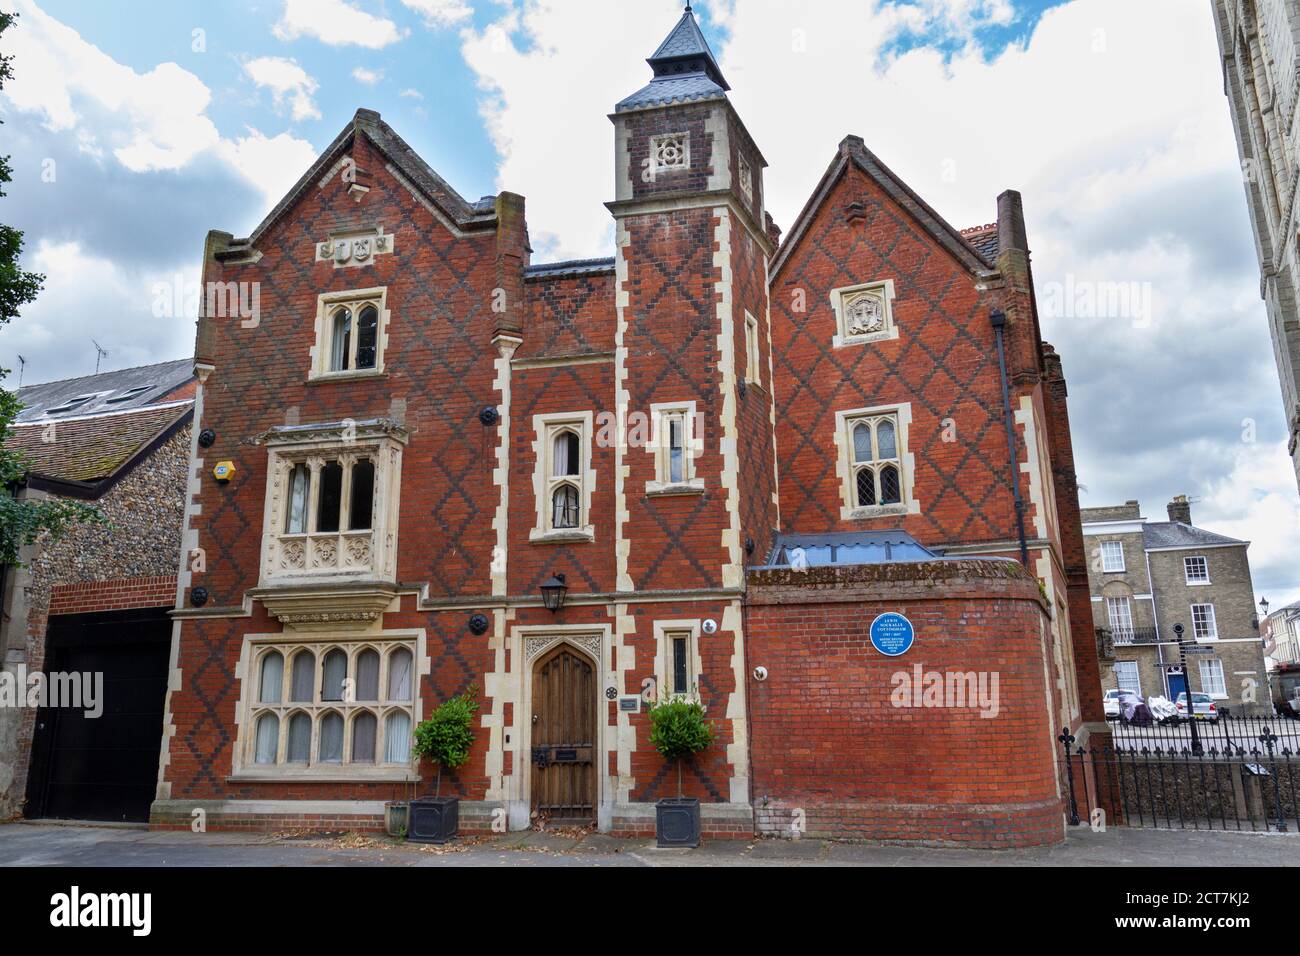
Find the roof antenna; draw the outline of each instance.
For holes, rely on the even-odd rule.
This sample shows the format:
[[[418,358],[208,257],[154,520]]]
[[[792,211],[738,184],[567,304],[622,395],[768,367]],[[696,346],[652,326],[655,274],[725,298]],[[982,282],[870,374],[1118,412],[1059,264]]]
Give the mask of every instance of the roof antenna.
[[[18,387],[21,388],[24,371],[27,360],[20,354],[17,355],[20,363],[20,372],[18,384]]]
[[[99,374],[100,366],[100,360],[107,357],[109,353],[108,350],[104,349],[97,341],[92,338],[92,342],[96,348],[97,354],[95,374]]]

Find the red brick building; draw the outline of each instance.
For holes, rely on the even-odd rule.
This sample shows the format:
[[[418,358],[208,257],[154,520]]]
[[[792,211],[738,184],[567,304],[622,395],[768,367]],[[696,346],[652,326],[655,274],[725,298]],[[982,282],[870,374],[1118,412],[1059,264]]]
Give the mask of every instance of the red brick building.
[[[706,833],[798,832],[996,844],[1060,839],[1062,795],[1052,735],[1101,718],[1095,662],[1090,613],[1060,362],[1040,340],[1019,196],[1000,197],[997,225],[964,236],[949,226],[854,138],[846,139],[785,242],[764,208],[764,158],[728,100],[726,81],[689,10],[650,60],[653,81],[615,107],[616,244],[613,259],[533,264],[523,196],[463,200],[374,113],[363,109],[248,239],[211,232],[205,254],[193,472],[155,823],[185,826],[200,808],[211,827],[294,822],[378,827],[384,802],[427,790],[432,771],[409,761],[409,729],[446,697],[475,686],[483,710],[472,760],[443,783],[462,798],[462,826],[525,828],[538,814],[627,833],[653,830],[653,802],[676,793],[676,776],[650,745],[644,702],[664,693],[695,696],[705,705],[716,739],[686,770],[685,793],[703,800]],[[996,716],[891,704],[891,680],[914,664],[1002,675]],[[916,648],[896,661],[879,656],[866,633],[882,610],[905,613],[917,627]],[[546,609],[541,586],[563,575],[563,609]]]

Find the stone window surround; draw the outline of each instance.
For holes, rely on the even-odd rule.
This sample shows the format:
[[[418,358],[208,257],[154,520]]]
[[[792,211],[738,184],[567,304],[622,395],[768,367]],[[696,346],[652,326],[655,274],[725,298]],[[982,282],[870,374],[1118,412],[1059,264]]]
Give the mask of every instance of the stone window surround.
[[[691,169],[690,133],[685,131],[655,135],[650,138],[649,149],[650,170],[654,174],[678,172]],[[661,150],[665,144],[673,140],[680,140],[680,159],[677,163],[670,165],[662,165],[659,158]]]
[[[754,198],[754,187],[752,166],[744,155],[740,155],[738,165],[738,175],[740,188],[741,192],[745,199],[752,203]]]
[[[703,438],[696,434],[698,417],[696,401],[656,403],[651,405],[651,438],[645,450],[656,457],[655,480],[647,481],[645,490],[646,496],[665,496],[702,493],[705,489],[705,479],[695,474],[695,462],[704,449]],[[671,480],[667,422],[676,417],[682,422],[684,455],[682,481],[676,483]]]
[[[308,379],[312,382],[334,381],[376,377],[384,375],[384,361],[391,315],[387,307],[387,286],[322,293],[318,296],[314,328],[315,332],[314,344],[310,351],[311,362]],[[338,305],[349,305],[355,317],[359,308],[368,303],[375,305],[379,312],[376,333],[376,355],[374,368],[337,371],[330,370],[332,333],[330,313]],[[354,356],[357,342],[355,318],[350,346]]]
[[[656,679],[656,699],[681,699],[700,702],[699,685],[703,670],[700,642],[702,623],[699,619],[687,620],[658,620],[654,622],[654,629],[656,653],[654,664]],[[684,695],[672,692],[672,640],[678,637],[687,637],[687,685],[689,689]]]
[[[745,314],[746,380],[748,383],[762,387],[761,372],[761,363],[760,332],[758,319],[746,309]]]
[[[236,738],[232,751],[231,781],[288,782],[292,781],[419,782],[419,771],[410,764],[386,764],[382,763],[384,725],[388,715],[398,709],[409,713],[412,732],[422,717],[420,678],[427,670],[424,632],[419,630],[397,630],[366,633],[304,635],[291,633],[255,634],[245,636],[235,676],[240,689],[236,712]],[[289,718],[299,710],[311,714],[313,724],[310,754],[317,754],[320,716],[333,709],[344,716],[344,763],[255,764],[256,716],[271,710],[280,714],[279,754],[286,753]],[[380,702],[319,702],[324,653],[336,646],[348,653],[348,675],[354,674],[356,656],[369,647],[381,654]],[[301,648],[311,648],[316,655],[312,703],[260,704],[260,667],[262,656],[273,648],[285,656],[282,674],[282,700],[287,699],[292,680],[292,655]],[[352,722],[362,710],[376,714],[376,761],[372,764],[352,764],[348,762],[352,743]],[[404,702],[386,701],[389,657],[400,646],[412,653],[411,681],[414,700]]]
[[[402,448],[408,439],[405,428],[387,420],[276,427],[258,439],[268,447],[267,488],[264,509],[260,583],[261,587],[331,581],[354,576],[395,582]],[[295,464],[307,463],[313,470],[306,510],[311,517],[317,509],[319,468],[326,460],[368,458],[375,467],[371,528],[363,531],[348,532],[340,521],[339,532],[288,534],[284,532],[290,492],[289,481]],[[332,543],[334,559],[328,564],[316,563],[325,559]],[[299,549],[302,553],[301,568],[296,566]],[[354,542],[366,542],[365,549]]]
[[[551,413],[533,416],[535,437],[533,486],[536,502],[536,525],[530,532],[530,542],[542,544],[553,543],[591,542],[595,541],[595,526],[591,519],[592,500],[597,480],[597,473],[592,466],[592,449],[594,418],[592,411]],[[578,484],[580,513],[578,527],[573,529],[553,529],[552,496],[553,485],[563,480]],[[566,479],[556,478],[553,474],[554,437],[566,428],[577,432],[579,439],[579,475]]]
[[[835,432],[833,438],[841,486],[841,519],[847,521],[887,516],[896,516],[921,514],[921,506],[915,495],[915,455],[910,450],[909,434],[912,419],[911,402],[838,411],[835,417]],[[859,419],[880,417],[891,414],[895,417],[898,460],[900,467],[901,499],[900,504],[857,507],[854,471],[852,429]]]
[[[1207,559],[1199,554],[1183,558],[1185,582],[1188,586],[1206,586],[1212,583],[1210,578]],[[1194,577],[1192,573],[1193,562],[1198,562],[1199,573]]]
[[[832,307],[836,318],[836,329],[833,339],[833,347],[839,348],[897,339],[900,333],[894,318],[893,302],[896,296],[893,279],[883,279],[851,286],[832,289],[830,293]],[[884,312],[884,328],[877,332],[866,334],[850,334],[846,307],[849,300],[859,293],[878,293],[883,302]]]

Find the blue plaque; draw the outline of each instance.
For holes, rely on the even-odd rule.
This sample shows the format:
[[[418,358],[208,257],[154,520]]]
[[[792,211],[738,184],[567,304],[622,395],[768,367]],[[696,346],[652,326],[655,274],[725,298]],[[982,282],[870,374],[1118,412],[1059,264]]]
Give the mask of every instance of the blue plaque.
[[[871,642],[876,649],[886,656],[895,657],[903,655],[911,648],[914,641],[914,630],[910,621],[901,614],[889,612],[880,615],[873,621],[870,630]]]

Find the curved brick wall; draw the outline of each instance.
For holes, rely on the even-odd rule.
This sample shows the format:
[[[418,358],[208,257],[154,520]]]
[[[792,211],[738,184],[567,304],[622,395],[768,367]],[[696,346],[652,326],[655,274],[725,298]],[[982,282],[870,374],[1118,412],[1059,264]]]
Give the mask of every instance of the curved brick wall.
[[[1060,842],[1065,836],[1045,675],[1043,627],[1048,621],[1037,583],[1017,564],[989,559],[857,567],[749,572],[746,628],[749,667],[767,667],[767,681],[750,681],[753,793],[758,831],[777,835],[801,828],[802,835],[970,846],[1022,846]],[[893,675],[913,676],[917,664],[924,672],[983,674],[988,692],[997,674],[996,716],[985,718],[977,707],[907,707]],[[902,657],[888,658],[873,648],[868,632],[876,615],[892,610],[908,616],[916,630],[915,646]]]

